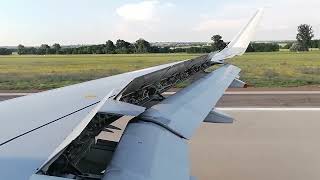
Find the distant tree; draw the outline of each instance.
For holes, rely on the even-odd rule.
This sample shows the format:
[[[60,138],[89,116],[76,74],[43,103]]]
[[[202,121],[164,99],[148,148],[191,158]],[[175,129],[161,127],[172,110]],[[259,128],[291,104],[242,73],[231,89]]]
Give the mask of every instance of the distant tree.
[[[29,47],[31,48],[26,48],[25,52],[26,50],[26,54],[37,54],[37,49],[34,47]]]
[[[21,44],[19,44],[17,48],[17,53],[20,55],[25,53],[25,47]]]
[[[79,54],[79,52],[77,48],[72,48],[72,51],[71,49],[72,54]]]
[[[185,51],[187,53],[207,53],[211,52],[212,49],[210,47],[206,46],[203,46],[199,47],[194,47],[186,48]]]
[[[106,50],[106,45],[104,44],[98,44],[100,45],[95,45],[91,46],[93,53],[94,54],[105,54]]]
[[[280,50],[280,46],[276,43],[250,43],[246,51],[247,52],[271,52],[278,51]]]
[[[120,39],[116,41],[116,52],[120,54],[126,54],[133,53],[133,49],[134,49],[132,44],[123,40]]]
[[[296,37],[297,40],[299,45],[300,46],[299,51],[308,51],[311,46],[311,41],[314,36],[314,32],[313,31],[312,26],[311,26],[307,24],[300,24],[302,25],[298,26],[298,33]]]
[[[42,44],[38,50],[37,54],[43,55],[46,54],[50,54],[50,46],[46,44]]]
[[[110,54],[114,54],[116,49],[116,46],[114,44],[111,40],[108,40],[106,43],[105,53]]]
[[[171,53],[183,53],[187,52],[187,48],[183,47],[178,47],[171,49],[168,47],[167,48],[173,52]]]
[[[151,48],[151,46],[149,42],[141,38],[137,40],[134,45],[135,45],[135,52],[138,53],[146,53],[150,52]]]
[[[312,40],[311,43],[311,48],[319,48],[320,40]]]
[[[211,39],[213,42],[212,46],[214,51],[216,51],[224,49],[227,45],[222,39],[222,36],[218,35],[215,35],[211,37]]]
[[[165,47],[151,46],[151,48],[150,52],[153,53],[170,53],[171,51],[169,47]]]
[[[60,54],[61,52],[60,53],[61,48],[60,44],[56,43],[54,45],[53,43],[52,49],[55,54]]]
[[[12,50],[10,49],[4,48],[0,48],[0,55],[11,55],[12,54]]]

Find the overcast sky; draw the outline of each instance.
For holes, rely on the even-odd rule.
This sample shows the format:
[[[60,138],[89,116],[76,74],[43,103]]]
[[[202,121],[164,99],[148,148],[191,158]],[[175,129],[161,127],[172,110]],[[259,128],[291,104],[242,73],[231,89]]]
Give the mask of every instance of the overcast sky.
[[[295,39],[296,29],[297,25],[304,23],[311,24],[314,28],[316,38],[320,38],[320,17],[319,13],[320,5],[320,0],[203,0],[199,1],[191,0],[57,0],[53,1],[49,0],[0,0],[0,18],[1,22],[0,33],[0,46],[24,44],[25,45],[39,45],[43,43],[53,44],[57,42],[64,45],[73,44],[91,44],[104,43],[107,39],[116,40],[120,38],[132,42],[140,38],[144,38],[150,42],[161,41],[209,41],[212,34],[221,34],[227,42],[235,35],[254,13],[257,8],[266,7],[266,10],[262,22],[258,30],[255,40],[288,40]]]

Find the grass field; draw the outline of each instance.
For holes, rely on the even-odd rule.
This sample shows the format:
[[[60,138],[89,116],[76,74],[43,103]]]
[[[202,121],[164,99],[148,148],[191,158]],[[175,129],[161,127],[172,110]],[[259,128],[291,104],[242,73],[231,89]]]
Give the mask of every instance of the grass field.
[[[231,63],[236,65],[242,68],[241,77],[250,84],[256,87],[293,87],[309,85],[320,85],[320,51],[313,51],[311,52],[302,53],[290,52],[259,53],[248,53],[243,56],[232,59]]]
[[[192,58],[198,56],[193,54],[146,54],[142,55],[91,55],[53,56],[0,56],[0,90],[37,90],[49,89],[77,83],[89,80],[112,75],[165,63]],[[250,53],[232,60],[230,62],[242,68],[242,79],[257,87],[279,87],[298,86],[320,84],[320,51],[311,51],[313,52],[301,53],[282,52],[272,53]]]

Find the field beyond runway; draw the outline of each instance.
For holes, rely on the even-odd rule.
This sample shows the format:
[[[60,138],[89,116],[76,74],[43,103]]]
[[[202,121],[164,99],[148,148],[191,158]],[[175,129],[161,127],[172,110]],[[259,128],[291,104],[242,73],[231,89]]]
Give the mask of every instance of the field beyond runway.
[[[51,89],[90,80],[144,68],[176,61],[189,59],[200,55],[198,54],[134,54],[128,55],[126,54],[120,55],[62,55],[32,56],[24,55],[0,56],[0,90],[44,90]],[[248,53],[240,57],[232,59],[230,63],[234,64],[242,69],[241,78],[256,87],[291,87],[320,84],[320,51],[314,51],[302,53],[283,52],[261,53]]]

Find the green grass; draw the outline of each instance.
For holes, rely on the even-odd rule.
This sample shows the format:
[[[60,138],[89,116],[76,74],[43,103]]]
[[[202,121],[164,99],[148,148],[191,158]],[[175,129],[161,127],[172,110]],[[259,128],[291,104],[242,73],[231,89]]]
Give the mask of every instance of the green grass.
[[[68,85],[112,75],[144,68],[152,66],[190,58],[198,56],[194,54],[145,54],[141,55],[96,55],[42,56],[0,56],[0,90],[39,90],[50,89]],[[258,87],[279,87],[298,86],[320,84],[320,51],[313,51],[305,53],[280,52],[274,53],[249,53],[231,60],[230,62],[242,68],[242,79],[246,80],[248,83]]]
[[[0,90],[29,90],[38,89],[36,90],[50,89],[77,83],[90,80],[144,68],[190,58],[195,57],[195,55],[183,54],[145,54],[141,55],[75,55],[61,56],[57,55],[45,56],[0,56]]]
[[[320,51],[312,51],[310,52],[299,53],[293,52],[286,52],[264,53],[248,53],[243,56],[232,59],[231,63],[236,65],[242,68],[241,75],[242,79],[253,85],[257,87],[293,87],[309,85],[320,85]]]

